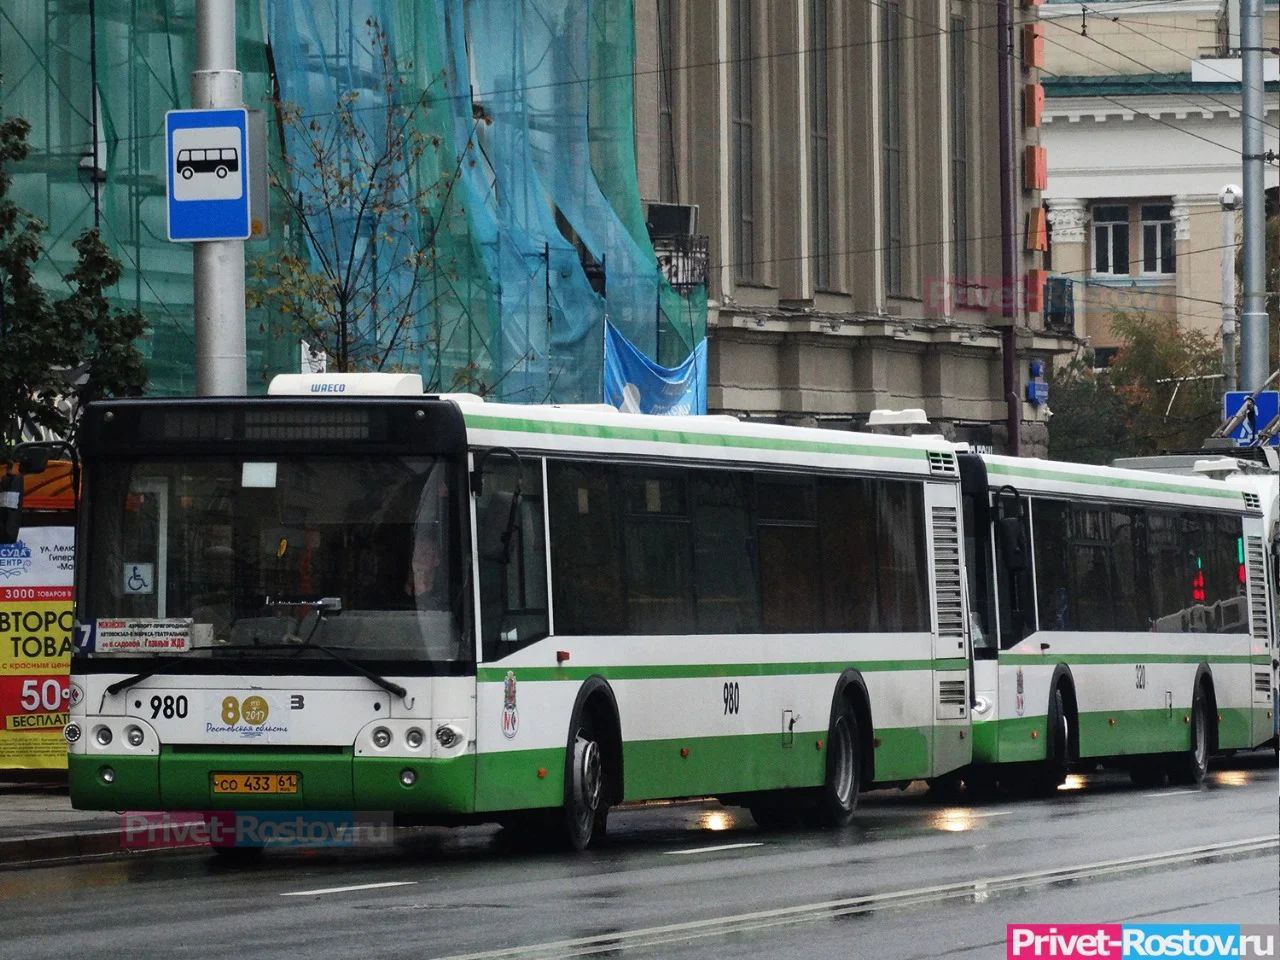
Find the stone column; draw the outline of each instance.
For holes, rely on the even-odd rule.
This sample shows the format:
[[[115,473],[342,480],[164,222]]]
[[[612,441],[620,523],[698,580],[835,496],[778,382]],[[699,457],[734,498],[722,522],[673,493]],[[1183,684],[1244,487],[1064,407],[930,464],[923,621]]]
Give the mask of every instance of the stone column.
[[[1171,216],[1174,223],[1176,256],[1174,309],[1180,325],[1185,329],[1201,331],[1220,342],[1221,332],[1221,308],[1216,305],[1221,295],[1221,229],[1220,204],[1215,194],[1173,195]]]

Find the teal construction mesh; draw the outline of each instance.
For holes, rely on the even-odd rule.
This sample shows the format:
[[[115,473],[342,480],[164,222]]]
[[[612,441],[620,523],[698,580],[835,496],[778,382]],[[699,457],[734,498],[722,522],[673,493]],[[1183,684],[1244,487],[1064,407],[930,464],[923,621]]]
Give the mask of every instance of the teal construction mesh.
[[[273,92],[325,134],[344,102],[373,143],[386,142],[385,122],[396,107],[428,148],[403,168],[403,197],[431,196],[383,231],[381,253],[363,291],[367,301],[354,335],[384,349],[385,368],[419,371],[432,389],[471,389],[516,402],[600,400],[605,317],[646,354],[670,367],[705,336],[706,290],[680,295],[664,279],[644,226],[636,175],[632,78],[636,36],[632,0],[239,0],[236,9],[246,106],[268,111],[269,160],[279,171],[284,150],[298,156],[305,131],[278,119]],[[30,0],[0,6],[0,110],[32,122],[32,156],[16,172],[14,197],[50,227],[42,277],[54,289],[75,258],[69,243],[98,216],[105,238],[126,268],[116,298],[147,315],[150,392],[183,394],[193,390],[190,250],[165,239],[163,113],[188,106],[194,51],[194,0],[97,0],[91,18],[88,0]],[[337,207],[323,228],[306,235],[277,194],[268,239],[246,244],[250,261],[293,250],[314,264],[328,250],[374,243],[369,220]],[[299,368],[297,328],[269,308],[249,312],[250,390],[262,390],[270,374]],[[390,342],[385,318],[407,303],[412,320],[400,339]],[[324,185],[297,174],[281,187],[313,199]],[[387,83],[371,28],[386,41],[395,73]],[[98,79],[98,175],[93,174],[94,75]]]

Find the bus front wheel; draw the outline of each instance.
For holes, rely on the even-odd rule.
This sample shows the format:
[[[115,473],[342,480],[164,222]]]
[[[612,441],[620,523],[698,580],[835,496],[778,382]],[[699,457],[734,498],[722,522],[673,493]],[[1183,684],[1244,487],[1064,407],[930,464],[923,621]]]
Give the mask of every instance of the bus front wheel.
[[[582,851],[596,838],[603,836],[606,828],[608,808],[606,781],[606,766],[600,741],[589,719],[584,717],[577,723],[566,760],[565,801],[563,809],[562,832],[565,844],[575,851]]]
[[[1190,717],[1190,742],[1188,750],[1176,757],[1169,766],[1170,781],[1191,785],[1200,785],[1207,775],[1210,746],[1210,717],[1204,685],[1197,686],[1193,699]]]
[[[858,717],[847,703],[833,720],[827,744],[826,780],[819,797],[816,820],[820,825],[838,828],[846,826],[851,822],[856,808],[861,783]]]

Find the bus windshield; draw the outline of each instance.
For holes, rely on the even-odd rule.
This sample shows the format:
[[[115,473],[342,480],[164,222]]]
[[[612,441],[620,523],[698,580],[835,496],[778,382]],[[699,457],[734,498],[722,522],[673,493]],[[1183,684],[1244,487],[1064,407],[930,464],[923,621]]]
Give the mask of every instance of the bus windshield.
[[[243,655],[321,657],[326,647],[348,658],[367,660],[459,661],[471,658],[471,643],[465,638],[457,493],[458,462],[444,457],[365,457],[292,456],[273,458],[105,459],[94,464],[87,500],[92,541],[88,544],[85,593],[79,618],[88,630],[81,652],[92,655],[188,654],[192,656]]]

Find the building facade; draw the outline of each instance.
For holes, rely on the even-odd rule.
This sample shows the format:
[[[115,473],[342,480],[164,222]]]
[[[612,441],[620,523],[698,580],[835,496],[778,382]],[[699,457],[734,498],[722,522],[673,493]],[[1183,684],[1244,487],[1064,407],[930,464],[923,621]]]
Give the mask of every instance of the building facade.
[[[327,130],[348,96],[359,99],[357,118],[377,118],[412,102],[426,105],[411,121],[431,152],[409,176],[453,177],[437,204],[407,212],[402,230],[411,242],[432,247],[408,350],[393,360],[449,390],[459,370],[498,398],[537,402],[599,400],[606,320],[648,357],[670,367],[691,354],[706,330],[708,408],[756,418],[857,429],[875,408],[920,407],[948,435],[996,450],[1010,450],[1010,422],[1025,453],[1044,452],[1048,408],[1026,400],[1034,369],[1074,346],[1069,331],[1046,329],[1043,298],[1045,157],[1040,137],[1042,30],[1031,0],[1007,0],[1013,54],[1001,68],[1000,3],[985,0],[633,0],[355,0],[246,0],[235,7],[246,104],[266,113],[271,162],[301,143],[277,109],[286,103]],[[95,4],[23,4],[0,21],[1,110],[31,119],[33,153],[15,169],[15,198],[49,226],[43,274],[55,286],[73,260],[70,242],[95,222],[126,267],[117,298],[147,314],[153,392],[191,390],[190,252],[164,239],[164,110],[186,107],[194,52],[194,0],[100,0]],[[261,390],[272,371],[297,368],[301,346],[280,314],[263,307],[249,315],[250,385]],[[270,263],[281,251],[317,256],[283,203],[276,202],[266,238],[248,243],[250,263]],[[1013,120],[1005,166],[1001,162],[999,78],[1004,74]],[[380,80],[382,41],[395,74]],[[399,253],[379,261],[379,272],[407,262]],[[1013,202],[1002,209],[1002,175]],[[394,296],[408,282],[383,281]]]
[[[637,0],[637,147],[643,197],[697,207],[698,229],[709,242],[709,409],[780,421],[856,428],[875,407],[920,407],[952,437],[1007,450],[1007,406],[1002,361],[1003,327],[1013,326],[1023,453],[1043,452],[1048,410],[1024,401],[1032,363],[1073,348],[1070,338],[1045,329],[1041,298],[1039,147],[1036,58],[1042,48],[1033,6],[1012,5],[1016,57],[1011,61],[1016,252],[1012,279],[1002,272],[997,4],[975,0],[894,0],[834,4],[821,0]],[[1012,317],[1003,317],[1001,296],[1012,298]]]
[[[1049,2],[1041,10],[1046,42],[1046,99],[1043,138],[1048,147],[1049,185],[1044,194],[1050,227],[1052,274],[1071,283],[1075,332],[1089,343],[1099,364],[1104,366],[1118,345],[1111,321],[1120,314],[1174,316],[1184,328],[1220,338],[1224,233],[1219,195],[1224,187],[1242,183],[1238,5],[1227,0],[1184,0],[1136,5],[1114,0],[1086,4]],[[1267,97],[1265,139],[1274,149],[1280,116],[1275,97]],[[1277,46],[1277,3],[1266,3],[1263,43]],[[1267,93],[1279,90],[1274,57],[1266,65]],[[1228,228],[1234,244],[1239,219]],[[1234,261],[1234,248],[1224,251]]]

